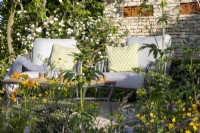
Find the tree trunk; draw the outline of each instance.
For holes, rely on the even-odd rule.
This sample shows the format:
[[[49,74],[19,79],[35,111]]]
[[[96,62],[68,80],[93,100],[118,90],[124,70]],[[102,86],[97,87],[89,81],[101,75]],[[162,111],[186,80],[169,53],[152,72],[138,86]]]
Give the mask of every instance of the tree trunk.
[[[10,8],[10,13],[7,26],[7,40],[9,53],[11,55],[15,54],[14,53],[14,51],[12,45],[12,27],[14,23],[15,10],[17,5],[17,0],[12,0],[11,9]]]

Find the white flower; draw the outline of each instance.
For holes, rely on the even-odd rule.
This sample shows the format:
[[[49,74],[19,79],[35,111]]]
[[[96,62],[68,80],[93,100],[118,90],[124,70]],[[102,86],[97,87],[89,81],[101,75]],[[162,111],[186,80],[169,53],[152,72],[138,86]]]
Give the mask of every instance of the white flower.
[[[20,36],[20,33],[18,31],[17,36]]]
[[[17,11],[17,14],[21,14],[23,12],[21,11]]]
[[[101,55],[100,58],[101,59],[104,57]]]
[[[61,23],[64,23],[63,19],[62,21],[61,19]]]
[[[36,32],[40,32],[39,33],[42,31],[42,28],[40,27],[36,29]]]
[[[50,20],[50,24],[53,24],[55,22],[52,20]]]
[[[90,38],[86,37],[84,38],[87,40]]]
[[[46,32],[47,35],[49,35],[49,32]]]
[[[58,18],[55,17],[54,20],[57,21],[58,21]]]
[[[59,22],[59,24],[61,27],[63,23]]]
[[[36,26],[33,24],[32,23],[31,28],[34,28]]]
[[[98,51],[99,56],[101,53],[101,51]]]
[[[64,1],[60,0],[58,1],[61,3]]]
[[[44,22],[44,25],[47,25],[47,22]]]
[[[58,31],[61,31],[63,29],[59,28]]]

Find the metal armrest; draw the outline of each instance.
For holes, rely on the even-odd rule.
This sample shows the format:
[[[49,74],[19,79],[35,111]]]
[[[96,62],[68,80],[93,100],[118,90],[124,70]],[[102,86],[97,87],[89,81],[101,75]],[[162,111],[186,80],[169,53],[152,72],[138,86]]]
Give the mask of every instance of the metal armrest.
[[[94,68],[95,66],[95,70],[97,70],[101,72],[107,72],[108,70],[108,59],[104,59],[99,61],[95,64]]]

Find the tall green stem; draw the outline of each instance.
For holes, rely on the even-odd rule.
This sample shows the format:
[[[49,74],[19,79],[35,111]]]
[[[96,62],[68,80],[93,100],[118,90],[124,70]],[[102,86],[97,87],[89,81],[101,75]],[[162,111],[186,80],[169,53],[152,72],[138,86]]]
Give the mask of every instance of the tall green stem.
[[[164,43],[165,31],[165,27],[164,14],[165,0],[162,0],[162,7],[161,5],[162,11],[162,34],[163,32],[162,41],[162,52],[164,49]]]
[[[165,33],[165,26],[166,28],[165,19],[164,11],[165,7],[165,0],[162,0],[161,6],[162,14],[162,35],[163,33],[162,38],[162,51],[164,51],[164,47]],[[164,62],[164,58],[162,55],[161,59],[160,70],[162,74],[163,70],[166,71],[164,70],[165,68],[165,64],[163,64]]]
[[[82,83],[82,79],[83,81],[82,77],[83,73],[82,75],[82,62],[80,62],[80,80],[78,84],[79,84],[78,87],[80,88],[78,88],[80,91],[80,104],[81,112],[83,109],[83,90],[82,86],[83,88]]]

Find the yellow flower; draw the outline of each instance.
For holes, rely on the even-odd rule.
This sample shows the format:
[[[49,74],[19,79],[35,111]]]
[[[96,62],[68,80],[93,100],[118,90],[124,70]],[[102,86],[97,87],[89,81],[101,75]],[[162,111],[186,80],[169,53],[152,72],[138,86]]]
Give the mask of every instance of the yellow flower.
[[[144,115],[140,118],[143,120],[145,120],[145,115]]]
[[[0,94],[3,94],[5,92],[2,90],[0,90]]]
[[[22,86],[26,86],[27,82],[26,81],[22,81],[21,84]]]
[[[15,97],[11,99],[13,102],[16,102],[16,98]]]
[[[152,119],[151,118],[150,123],[154,123],[154,119]]]
[[[194,122],[190,122],[190,126],[194,126],[195,123]]]
[[[191,95],[190,97],[189,95],[189,99],[192,99]]]
[[[193,121],[196,121],[200,118],[196,117],[195,117],[194,116]]]
[[[188,111],[191,111],[193,109],[189,108],[188,107]]]
[[[48,91],[45,91],[45,94],[48,95]]]
[[[47,99],[45,98],[41,101],[43,101],[43,103],[47,103]]]
[[[174,125],[175,124],[171,123],[168,125],[170,129],[174,128]]]
[[[143,96],[147,93],[143,90],[141,92],[142,97]]]
[[[15,95],[18,95],[19,94],[19,90],[17,89],[15,89],[14,92]]]
[[[39,97],[43,97],[42,96],[41,92],[40,94],[38,94]]]
[[[192,107],[195,111],[197,109],[197,105],[196,104],[192,104]]]
[[[172,119],[173,124],[174,123],[176,122],[176,118],[174,116]]]
[[[140,115],[141,114],[136,114],[136,118],[137,116],[139,119]]]
[[[19,79],[20,77],[20,73],[18,72],[14,72],[12,76],[10,76],[14,79]]]
[[[186,129],[185,133],[191,133],[191,131],[187,130]]]
[[[1,100],[2,100],[1,96],[0,99]]]
[[[33,87],[35,84],[36,83],[32,80],[29,80],[27,84],[28,87]]]
[[[190,117],[191,115],[191,113],[187,113],[187,116]]]
[[[156,116],[152,113],[150,113],[151,118],[152,117],[154,117]]]
[[[185,108],[182,108],[182,111],[185,111]]]
[[[194,131],[197,131],[198,129],[196,125],[194,125],[193,128]]]

